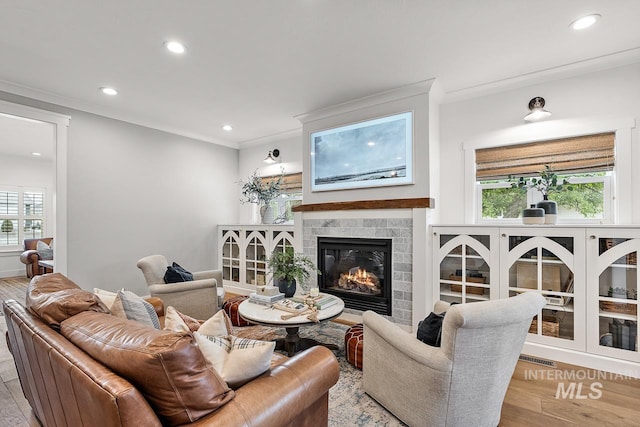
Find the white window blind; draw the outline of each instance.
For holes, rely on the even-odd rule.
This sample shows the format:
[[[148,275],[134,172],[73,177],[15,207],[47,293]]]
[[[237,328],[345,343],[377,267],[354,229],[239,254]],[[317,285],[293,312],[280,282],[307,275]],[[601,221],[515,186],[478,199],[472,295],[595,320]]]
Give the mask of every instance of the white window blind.
[[[6,188],[0,188],[0,249],[18,249],[22,247],[22,241],[26,238],[39,238],[44,237],[45,207],[45,195],[44,190],[25,190],[18,187]]]

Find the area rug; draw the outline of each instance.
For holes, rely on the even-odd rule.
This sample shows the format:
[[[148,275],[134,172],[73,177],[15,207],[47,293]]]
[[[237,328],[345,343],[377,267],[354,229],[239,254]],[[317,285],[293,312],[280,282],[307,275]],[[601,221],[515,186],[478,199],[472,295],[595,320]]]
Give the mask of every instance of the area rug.
[[[362,389],[362,372],[347,362],[344,349],[344,336],[348,326],[332,322],[326,322],[319,324],[300,328],[300,336],[312,338],[321,342],[335,344],[340,348],[334,352],[340,364],[340,377],[337,383],[331,389],[329,393],[329,426],[335,427],[354,426],[374,426],[389,427],[405,425],[365,393]],[[271,340],[284,337],[286,334],[283,328],[273,328],[260,326],[234,327],[236,335],[258,339]]]

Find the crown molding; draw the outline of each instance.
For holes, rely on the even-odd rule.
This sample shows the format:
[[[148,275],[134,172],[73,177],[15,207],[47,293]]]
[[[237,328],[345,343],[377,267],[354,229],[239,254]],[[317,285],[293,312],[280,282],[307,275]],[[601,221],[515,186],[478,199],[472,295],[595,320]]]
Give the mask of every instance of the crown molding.
[[[149,128],[192,139],[228,147],[236,149],[240,148],[238,143],[209,137],[198,133],[179,128],[174,127],[128,113],[124,113],[115,109],[91,103],[30,87],[17,84],[0,79],[0,90],[8,93],[81,111]]]
[[[446,92],[443,99],[443,103],[451,103],[475,98],[491,94],[533,85],[561,79],[624,66],[640,62],[640,46],[622,51],[593,58],[523,74],[478,85]]]
[[[436,79],[429,79],[382,92],[319,109],[312,112],[305,113],[293,116],[303,124],[333,116],[344,114],[353,111],[373,106],[414,96],[427,93],[428,94]]]
[[[253,139],[240,142],[239,145],[240,149],[248,148],[257,146],[269,143],[278,142],[286,139],[300,137],[302,136],[302,128],[297,128],[286,131]]]

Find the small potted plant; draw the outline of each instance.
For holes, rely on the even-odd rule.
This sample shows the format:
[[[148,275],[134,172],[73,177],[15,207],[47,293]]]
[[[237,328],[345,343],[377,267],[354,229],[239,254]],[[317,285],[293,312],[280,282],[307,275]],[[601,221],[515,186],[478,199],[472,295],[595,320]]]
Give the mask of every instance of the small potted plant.
[[[241,200],[242,203],[251,203],[259,205],[260,209],[261,221],[264,224],[272,224],[274,219],[273,210],[270,203],[281,194],[282,174],[275,179],[266,180],[258,176],[256,169],[247,181],[240,181],[242,197]]]
[[[266,261],[273,275],[273,280],[280,290],[286,297],[290,297],[294,295],[296,290],[296,283],[303,287],[310,277],[312,273],[321,274],[312,261],[306,256],[300,253],[295,253],[293,249],[289,247],[282,251],[276,249]]]
[[[562,191],[566,189],[572,189],[568,185],[568,181],[565,179],[559,184],[557,175],[549,165],[545,165],[545,169],[540,172],[540,177],[526,178],[522,177],[516,178],[509,176],[512,188],[519,188],[526,192],[530,189],[535,189],[541,193],[543,197],[543,201],[537,203],[536,207],[544,209],[545,213],[545,224],[555,224],[557,220],[557,202],[548,200],[549,191]]]

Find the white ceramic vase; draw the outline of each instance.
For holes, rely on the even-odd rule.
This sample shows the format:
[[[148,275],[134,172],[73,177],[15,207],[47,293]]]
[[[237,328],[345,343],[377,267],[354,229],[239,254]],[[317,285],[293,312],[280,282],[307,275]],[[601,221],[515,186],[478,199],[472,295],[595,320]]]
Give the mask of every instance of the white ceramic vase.
[[[272,206],[268,205],[264,205],[260,207],[261,223],[264,224],[273,224],[274,219],[274,212]]]

